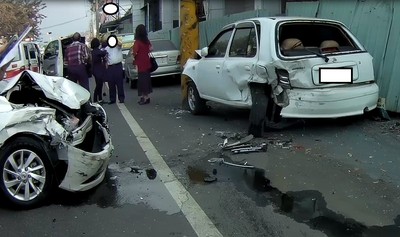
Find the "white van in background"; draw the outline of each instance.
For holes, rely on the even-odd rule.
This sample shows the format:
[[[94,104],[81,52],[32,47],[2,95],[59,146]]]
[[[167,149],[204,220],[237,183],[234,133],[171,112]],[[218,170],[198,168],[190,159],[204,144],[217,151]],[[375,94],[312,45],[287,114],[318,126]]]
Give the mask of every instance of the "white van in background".
[[[38,45],[32,42],[22,42],[19,46],[19,54],[13,59],[11,63],[7,69],[5,74],[4,79],[8,79],[13,77],[17,75],[21,72],[25,70],[30,70],[36,72],[41,73],[41,60],[40,53]]]

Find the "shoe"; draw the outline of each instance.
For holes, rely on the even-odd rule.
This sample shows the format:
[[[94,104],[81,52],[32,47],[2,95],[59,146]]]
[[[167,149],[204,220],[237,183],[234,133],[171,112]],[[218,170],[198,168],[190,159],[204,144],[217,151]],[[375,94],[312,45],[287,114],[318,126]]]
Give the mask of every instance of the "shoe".
[[[111,102],[108,102],[108,104],[115,104],[117,102],[113,101],[109,101]]]
[[[144,103],[145,102],[143,97],[142,96],[138,102],[138,104]]]
[[[149,104],[150,102],[150,98],[149,98],[145,100],[144,104]]]

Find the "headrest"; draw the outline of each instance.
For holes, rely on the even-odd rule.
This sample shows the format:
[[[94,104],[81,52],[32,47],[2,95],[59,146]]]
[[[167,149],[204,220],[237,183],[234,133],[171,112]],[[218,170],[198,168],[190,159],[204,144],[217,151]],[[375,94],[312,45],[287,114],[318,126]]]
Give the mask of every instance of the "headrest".
[[[286,39],[282,42],[281,47],[283,50],[298,49],[303,49],[304,47],[302,43],[299,39],[293,38],[289,38],[287,39]]]
[[[320,46],[321,49],[326,48],[338,48],[339,46],[339,45],[336,41],[332,40],[326,40],[322,42]]]

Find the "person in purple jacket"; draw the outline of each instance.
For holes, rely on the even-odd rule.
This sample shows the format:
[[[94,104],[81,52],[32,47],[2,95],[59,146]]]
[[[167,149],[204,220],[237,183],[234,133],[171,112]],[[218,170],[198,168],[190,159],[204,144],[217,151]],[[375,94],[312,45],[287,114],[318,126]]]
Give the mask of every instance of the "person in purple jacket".
[[[107,51],[103,50],[100,49],[100,40],[96,38],[95,38],[91,41],[92,55],[92,70],[96,85],[94,91],[93,102],[101,103],[103,102],[102,98],[103,92],[102,93],[103,85],[103,84],[106,80],[106,69],[107,61],[106,63],[107,55]]]

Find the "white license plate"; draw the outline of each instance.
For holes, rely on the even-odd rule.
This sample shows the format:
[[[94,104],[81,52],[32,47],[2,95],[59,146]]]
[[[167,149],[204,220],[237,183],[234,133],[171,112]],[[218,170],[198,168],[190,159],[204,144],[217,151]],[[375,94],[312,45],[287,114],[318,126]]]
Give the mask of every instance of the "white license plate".
[[[160,58],[156,58],[156,61],[158,65],[166,65],[168,63],[167,58],[168,57],[164,57]]]
[[[320,68],[319,71],[319,77],[320,83],[353,83],[353,68]]]

